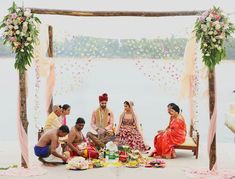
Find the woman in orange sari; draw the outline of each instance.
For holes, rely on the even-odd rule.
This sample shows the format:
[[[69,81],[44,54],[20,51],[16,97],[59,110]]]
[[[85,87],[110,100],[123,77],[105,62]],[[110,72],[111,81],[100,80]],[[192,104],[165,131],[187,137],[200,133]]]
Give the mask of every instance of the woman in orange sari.
[[[155,137],[154,140],[154,144],[155,150],[151,155],[151,156],[156,157],[168,158],[168,159],[177,157],[176,156],[174,146],[177,145],[181,144],[185,141],[186,135],[186,125],[183,117],[180,113],[180,109],[179,108],[176,104],[172,103],[168,105],[168,112],[170,115],[170,119],[169,126],[164,130],[158,131],[158,133]]]

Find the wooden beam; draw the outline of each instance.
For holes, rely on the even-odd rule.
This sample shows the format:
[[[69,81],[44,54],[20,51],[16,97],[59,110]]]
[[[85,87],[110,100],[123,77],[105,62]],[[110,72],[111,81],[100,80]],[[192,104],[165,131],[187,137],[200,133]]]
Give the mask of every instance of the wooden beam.
[[[39,14],[58,15],[77,16],[89,16],[93,17],[94,16],[133,16],[150,17],[154,17],[173,16],[196,16],[204,12],[205,11],[176,11],[158,12],[152,12],[134,11],[80,11],[66,10],[48,9],[30,8],[32,13]]]

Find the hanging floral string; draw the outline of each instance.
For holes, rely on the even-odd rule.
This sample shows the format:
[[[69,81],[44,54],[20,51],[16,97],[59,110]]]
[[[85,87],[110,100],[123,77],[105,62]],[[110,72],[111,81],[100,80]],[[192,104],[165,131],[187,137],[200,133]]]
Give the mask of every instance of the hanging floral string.
[[[16,61],[15,62],[15,68],[20,71],[18,72],[23,72],[26,70],[26,66],[31,64],[31,60],[33,57],[33,51],[34,47],[32,46],[37,42],[38,32],[39,34],[38,26],[40,22],[41,24],[40,20],[31,13],[30,9],[25,9],[21,7],[17,7],[15,3],[15,1],[12,6],[8,9],[9,13],[4,18],[2,22],[0,22],[0,29],[3,28],[4,30],[3,36],[4,40],[4,44],[8,43],[11,47],[12,50],[15,54]]]
[[[201,41],[200,44],[200,49],[202,50],[203,60],[205,64],[209,69],[210,70],[214,69],[215,65],[219,63],[224,58],[226,54],[225,51],[224,40],[226,40],[235,30],[235,29],[234,25],[230,22],[228,17],[220,10],[220,8],[213,7],[213,8],[209,10],[204,12],[196,21],[195,25],[194,30],[196,33],[196,39],[197,41]]]
[[[34,116],[35,128],[38,129],[39,129],[38,123],[40,112],[40,101],[39,97],[40,91],[40,84],[41,82],[39,72],[39,61],[36,57],[35,64],[35,73],[36,73],[35,75],[36,79],[35,84],[35,88],[34,86],[35,91],[34,96],[35,94],[34,105]]]

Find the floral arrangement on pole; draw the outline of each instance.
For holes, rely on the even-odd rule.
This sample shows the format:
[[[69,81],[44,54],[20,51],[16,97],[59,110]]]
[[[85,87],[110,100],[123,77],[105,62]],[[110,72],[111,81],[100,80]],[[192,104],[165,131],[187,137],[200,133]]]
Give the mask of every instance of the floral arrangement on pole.
[[[229,21],[229,19],[220,9],[220,8],[213,7],[213,8],[209,10],[204,12],[196,21],[195,25],[194,30],[196,34],[196,38],[197,42],[201,40],[200,47],[202,51],[203,57],[203,62],[204,62],[207,67],[208,65],[209,70],[213,70],[216,64],[217,64],[226,56],[224,44],[224,40],[226,40],[233,33],[235,29],[233,24]]]
[[[15,3],[15,1],[12,6],[8,9],[9,13],[4,18],[2,22],[0,22],[0,29],[3,28],[4,30],[3,36],[4,40],[4,44],[9,44],[11,47],[12,51],[17,55],[15,57],[16,59],[14,67],[20,71],[18,72],[23,72],[26,70],[26,66],[31,64],[31,61],[33,57],[33,49],[34,49],[33,45],[37,42],[38,38],[38,32],[39,34],[38,25],[41,23],[40,20],[31,13],[30,9],[25,9],[22,7],[17,7]]]

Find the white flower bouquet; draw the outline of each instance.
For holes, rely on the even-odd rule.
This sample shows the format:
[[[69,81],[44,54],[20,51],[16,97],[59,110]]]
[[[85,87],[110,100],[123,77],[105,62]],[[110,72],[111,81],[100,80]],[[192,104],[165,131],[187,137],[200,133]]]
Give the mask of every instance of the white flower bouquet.
[[[209,10],[204,12],[196,21],[195,25],[194,30],[196,34],[196,39],[197,41],[201,41],[200,44],[200,49],[202,50],[203,58],[203,62],[204,62],[207,67],[208,65],[209,70],[212,70],[216,64],[217,64],[224,58],[226,54],[225,53],[224,40],[228,38],[233,33],[235,29],[233,24],[229,21],[229,19],[219,8],[213,7],[213,8]]]
[[[30,65],[31,64],[31,60],[33,57],[33,45],[37,42],[38,38],[38,32],[39,34],[38,25],[41,23],[40,20],[31,13],[30,9],[26,9],[19,7],[18,8],[14,2],[12,6],[8,9],[9,13],[4,18],[2,22],[0,22],[0,28],[4,29],[3,36],[4,40],[4,44],[7,44],[6,43],[10,45],[12,50],[16,55],[15,68],[22,72],[26,70],[26,65]]]

